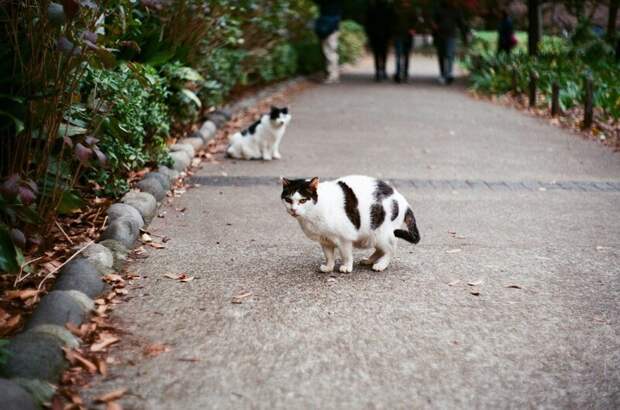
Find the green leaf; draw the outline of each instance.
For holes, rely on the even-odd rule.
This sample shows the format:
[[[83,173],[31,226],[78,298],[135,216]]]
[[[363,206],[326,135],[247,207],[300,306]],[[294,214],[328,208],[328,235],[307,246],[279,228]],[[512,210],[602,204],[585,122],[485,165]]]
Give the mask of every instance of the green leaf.
[[[64,191],[59,202],[57,210],[59,214],[65,215],[70,214],[80,209],[85,203],[76,193],[69,191]]]
[[[17,253],[21,254],[21,251],[15,247],[10,237],[9,229],[5,226],[0,226],[0,271],[12,273],[18,272],[20,267],[18,260],[19,259],[23,258],[23,255],[19,258]]]
[[[23,121],[22,121],[6,111],[0,110],[0,116],[2,116],[10,118],[13,122],[16,130],[16,134],[20,134],[25,128]]]
[[[200,100],[193,91],[192,91],[188,89],[184,89],[180,91],[188,98],[196,104],[198,108],[202,107],[202,104]]]
[[[88,129],[66,123],[61,123],[58,129],[58,137],[62,137],[66,136],[71,137],[77,135],[82,135],[86,133]]]

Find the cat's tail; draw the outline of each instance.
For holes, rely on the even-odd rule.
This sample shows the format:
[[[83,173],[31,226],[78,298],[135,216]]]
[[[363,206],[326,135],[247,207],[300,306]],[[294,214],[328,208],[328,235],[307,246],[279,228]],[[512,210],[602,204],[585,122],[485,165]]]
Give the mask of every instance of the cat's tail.
[[[403,239],[411,243],[416,244],[420,241],[421,238],[417,227],[415,218],[411,208],[408,208],[405,214],[404,223],[407,227],[407,230],[398,229],[394,231],[394,235],[399,238]]]

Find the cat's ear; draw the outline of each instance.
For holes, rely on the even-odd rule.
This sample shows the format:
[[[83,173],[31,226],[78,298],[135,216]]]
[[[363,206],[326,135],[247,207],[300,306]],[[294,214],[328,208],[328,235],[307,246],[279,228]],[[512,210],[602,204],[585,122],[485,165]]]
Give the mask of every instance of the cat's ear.
[[[290,180],[286,179],[288,178],[280,177],[280,181],[283,187],[285,187],[289,185],[290,184]]]
[[[310,180],[309,184],[310,188],[314,191],[316,191],[318,188],[319,183],[319,179],[318,177],[314,177]]]

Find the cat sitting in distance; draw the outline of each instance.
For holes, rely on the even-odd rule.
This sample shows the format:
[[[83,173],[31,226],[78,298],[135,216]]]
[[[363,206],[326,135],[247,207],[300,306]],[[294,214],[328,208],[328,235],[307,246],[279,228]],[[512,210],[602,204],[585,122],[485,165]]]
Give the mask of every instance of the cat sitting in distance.
[[[335,265],[335,250],[338,249],[342,259],[341,272],[351,272],[353,265],[352,248],[374,248],[374,252],[361,262],[376,271],[382,271],[387,268],[395,252],[398,237],[416,245],[420,241],[420,237],[413,212],[407,200],[388,183],[370,177],[357,175],[344,177],[333,181],[319,182],[319,178],[305,179],[281,179],[283,189],[281,197],[288,213],[296,218],[302,230],[310,239],[320,243],[325,256],[325,263],[320,266],[321,272],[332,272]]]
[[[227,151],[228,156],[237,159],[261,159],[265,160],[280,159],[281,155],[279,151],[279,147],[286,128],[292,118],[287,107],[279,108],[272,106],[269,114],[264,114],[255,122],[246,129],[236,133],[229,137],[229,145]]]

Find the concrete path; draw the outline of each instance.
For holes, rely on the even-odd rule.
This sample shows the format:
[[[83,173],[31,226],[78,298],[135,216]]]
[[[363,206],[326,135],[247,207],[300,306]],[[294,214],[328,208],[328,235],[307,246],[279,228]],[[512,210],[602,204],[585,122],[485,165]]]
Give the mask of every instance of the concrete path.
[[[434,83],[434,61],[415,56],[413,82],[403,85],[371,83],[368,61],[351,69],[338,86],[315,86],[290,101],[293,120],[282,144],[283,159],[276,162],[231,162],[206,166],[194,179],[201,187],[192,189],[167,209],[167,217],[153,221],[150,230],[172,238],[166,250],[149,250],[150,257],[128,267],[143,277],[130,287],[130,300],[116,308],[115,318],[130,333],[112,353],[119,362],[105,381],[98,380],[85,393],[88,398],[124,385],[131,391],[121,402],[130,409],[469,408],[619,408],[620,395],[620,155],[520,112],[470,98],[459,84],[447,89]],[[390,269],[378,274],[356,264],[352,274],[318,274],[322,254],[318,245],[308,240],[280,203],[277,176],[333,177],[355,173],[368,174],[391,180],[412,203],[423,239],[417,247],[403,242]],[[145,358],[141,350],[150,343],[164,343],[172,349],[154,358]],[[183,271],[197,278],[190,283],[178,283],[163,276]],[[231,304],[232,297],[243,292],[253,293],[240,304]],[[355,252],[357,262],[365,253]]]

